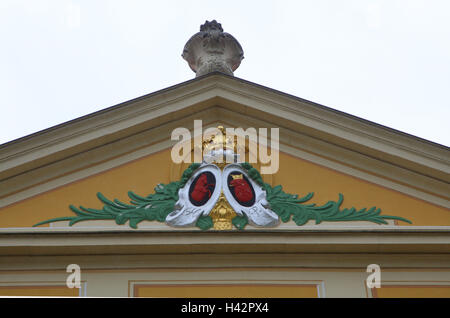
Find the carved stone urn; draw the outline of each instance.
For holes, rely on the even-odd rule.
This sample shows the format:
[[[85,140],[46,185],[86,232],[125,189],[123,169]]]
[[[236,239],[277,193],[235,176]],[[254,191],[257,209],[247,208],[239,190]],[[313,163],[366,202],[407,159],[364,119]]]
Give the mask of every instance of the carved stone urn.
[[[207,21],[200,27],[200,31],[191,37],[185,45],[182,56],[188,63],[191,69],[196,73],[196,78],[211,72],[218,71],[233,76],[233,72],[238,68],[241,62],[244,57],[242,48],[238,41],[230,34],[223,32],[221,24],[214,20],[210,22]]]

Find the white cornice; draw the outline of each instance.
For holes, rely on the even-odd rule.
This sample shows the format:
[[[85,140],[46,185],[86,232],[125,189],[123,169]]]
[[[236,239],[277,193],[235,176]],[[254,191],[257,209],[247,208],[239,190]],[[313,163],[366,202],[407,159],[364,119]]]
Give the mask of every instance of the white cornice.
[[[112,231],[57,231],[50,229],[35,231],[0,231],[0,255],[59,255],[82,254],[150,254],[231,253],[385,253],[437,253],[444,254],[450,252],[450,233],[448,229],[440,228],[410,228],[396,227],[376,230],[372,229],[312,230],[282,231],[243,231],[236,235],[234,231],[210,231],[206,232],[190,231],[178,231],[176,236],[173,231],[136,231],[132,230]]]

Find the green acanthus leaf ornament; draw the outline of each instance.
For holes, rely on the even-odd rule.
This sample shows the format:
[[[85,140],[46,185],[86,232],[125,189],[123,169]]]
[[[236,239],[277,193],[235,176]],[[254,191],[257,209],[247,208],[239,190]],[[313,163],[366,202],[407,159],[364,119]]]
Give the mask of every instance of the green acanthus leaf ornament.
[[[114,220],[119,225],[123,225],[128,221],[130,227],[136,229],[138,224],[144,220],[151,221],[165,222],[167,215],[173,211],[178,198],[178,190],[183,187],[190,178],[195,170],[201,165],[198,163],[192,164],[184,171],[180,180],[167,184],[158,184],[154,189],[154,193],[144,197],[138,195],[131,191],[127,192],[130,199],[130,204],[124,203],[116,199],[112,201],[108,199],[101,193],[97,193],[97,197],[104,205],[101,210],[82,207],[78,208],[70,204],[70,208],[75,214],[75,216],[61,217],[47,220],[34,225],[38,226],[43,224],[61,221],[69,221],[69,226],[81,221],[94,220]],[[211,228],[211,224],[203,220],[199,222],[199,227],[204,230]]]
[[[280,218],[283,223],[292,220],[299,226],[303,225],[310,220],[315,220],[316,225],[324,221],[367,221],[379,224],[387,224],[387,220],[397,220],[409,223],[413,222],[401,217],[381,214],[381,209],[375,207],[365,208],[358,210],[353,207],[349,209],[347,208],[341,209],[340,207],[343,201],[343,195],[339,193],[339,197],[337,201],[330,201],[321,206],[316,206],[314,203],[310,204],[304,204],[313,197],[313,193],[310,193],[301,198],[296,195],[289,194],[284,192],[281,185],[272,187],[268,184],[263,182],[262,178],[257,169],[253,168],[250,163],[242,163],[241,166],[247,171],[248,175],[266,191],[266,199],[270,205],[270,209],[276,213]]]
[[[259,227],[270,227],[277,226],[280,220],[284,222],[294,221],[296,225],[301,226],[313,219],[316,224],[326,221],[367,221],[379,224],[387,224],[387,220],[396,220],[411,223],[408,219],[396,216],[382,215],[380,208],[372,207],[368,209],[341,208],[344,196],[340,193],[337,201],[330,201],[321,206],[305,203],[313,197],[313,192],[300,198],[296,195],[285,193],[280,185],[273,187],[264,182],[258,170],[247,163],[232,164],[225,167],[223,171],[214,165],[203,163],[193,163],[184,171],[180,180],[166,184],[158,184],[151,195],[143,197],[131,191],[127,192],[131,203],[124,203],[116,199],[112,201],[108,199],[101,193],[97,193],[97,197],[104,204],[102,209],[69,206],[75,215],[50,219],[39,223],[34,226],[61,221],[69,221],[69,227],[81,221],[96,220],[115,220],[116,224],[122,225],[128,222],[130,227],[136,229],[139,223],[143,221],[153,221],[164,222],[169,226],[194,226],[202,230],[207,230],[215,227],[214,220],[209,213],[218,201],[219,195],[223,190],[226,199],[237,214],[230,221],[230,226],[242,231],[248,225]],[[245,195],[241,191],[247,190]]]

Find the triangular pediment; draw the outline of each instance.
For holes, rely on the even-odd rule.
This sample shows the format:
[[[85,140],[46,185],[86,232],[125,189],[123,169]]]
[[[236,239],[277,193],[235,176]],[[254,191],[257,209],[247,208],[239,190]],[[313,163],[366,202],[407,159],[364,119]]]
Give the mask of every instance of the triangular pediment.
[[[288,191],[301,195],[315,191],[318,204],[323,204],[330,200],[336,200],[338,193],[346,192],[349,206],[365,207],[368,199],[377,197],[371,205],[388,207],[390,213],[408,217],[407,211],[428,209],[429,222],[416,211],[408,215],[417,219],[415,225],[450,225],[448,214],[450,174],[448,148],[378,125],[344,113],[234,77],[213,73],[109,108],[5,144],[0,149],[1,170],[0,175],[0,218],[14,206],[66,191],[74,193],[77,183],[86,183],[85,189],[95,189],[92,183],[113,182],[122,183],[117,189],[124,192],[111,194],[122,199],[131,186],[123,183],[128,179],[119,173],[115,178],[112,171],[139,174],[146,167],[130,168],[138,162],[144,162],[153,167],[153,176],[148,186],[153,187],[156,182],[172,182],[181,176],[181,166],[168,166],[170,150],[175,142],[170,139],[171,132],[179,126],[193,131],[194,120],[202,120],[204,127],[214,127],[220,124],[229,127],[279,128],[280,158],[280,173],[273,176],[262,176],[274,186],[281,183]],[[79,203],[72,200],[72,204],[84,204],[81,197]],[[51,202],[50,197],[41,202]]]

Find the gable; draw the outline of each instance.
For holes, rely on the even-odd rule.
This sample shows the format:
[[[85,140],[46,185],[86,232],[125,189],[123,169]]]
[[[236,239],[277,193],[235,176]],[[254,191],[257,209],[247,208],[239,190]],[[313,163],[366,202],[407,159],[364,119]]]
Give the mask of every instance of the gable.
[[[185,127],[192,130],[194,119],[202,119],[205,127],[214,127],[220,124],[230,127],[280,127],[280,170],[274,175],[264,175],[264,181],[274,186],[280,184],[286,192],[303,196],[310,192],[316,193],[310,203],[321,205],[331,200],[336,201],[340,192],[344,195],[343,207],[369,208],[373,206],[381,208],[384,214],[401,216],[410,220],[417,226],[449,225],[449,181],[448,149],[413,137],[402,134],[327,108],[234,78],[213,74],[114,107],[5,145],[0,150],[2,165],[0,186],[0,227],[28,227],[47,218],[71,215],[68,204],[81,205],[92,208],[102,208],[95,194],[100,191],[109,198],[129,202],[127,192],[131,190],[142,195],[150,194],[158,183],[169,183],[180,177],[183,166],[174,167],[170,159],[170,148],[174,143],[170,138],[170,132],[177,127]]]

